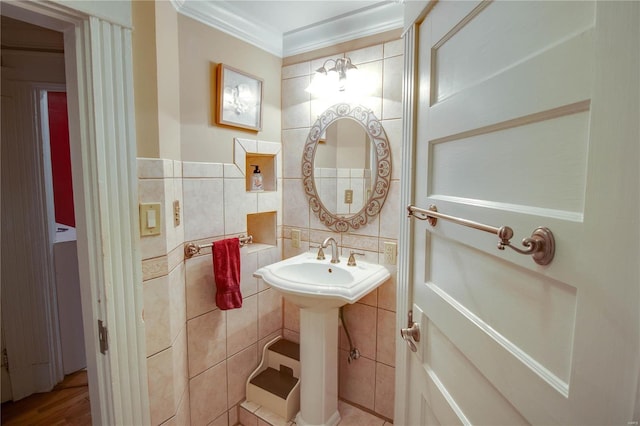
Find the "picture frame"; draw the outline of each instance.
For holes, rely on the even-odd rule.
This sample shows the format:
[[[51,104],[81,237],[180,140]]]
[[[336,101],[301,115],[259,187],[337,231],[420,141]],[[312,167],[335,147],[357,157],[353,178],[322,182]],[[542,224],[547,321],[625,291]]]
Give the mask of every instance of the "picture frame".
[[[216,124],[256,131],[260,131],[262,127],[262,112],[263,80],[260,78],[223,64],[218,64],[216,75],[216,103],[217,107],[216,116]]]

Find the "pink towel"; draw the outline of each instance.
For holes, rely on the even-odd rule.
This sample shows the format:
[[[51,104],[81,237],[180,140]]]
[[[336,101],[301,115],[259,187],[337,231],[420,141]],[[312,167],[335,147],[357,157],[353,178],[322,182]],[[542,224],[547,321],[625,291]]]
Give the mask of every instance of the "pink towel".
[[[232,238],[219,241],[213,242],[213,260],[214,276],[217,290],[216,295],[216,304],[222,310],[238,308],[242,307],[242,296],[240,290],[240,249],[239,238]]]

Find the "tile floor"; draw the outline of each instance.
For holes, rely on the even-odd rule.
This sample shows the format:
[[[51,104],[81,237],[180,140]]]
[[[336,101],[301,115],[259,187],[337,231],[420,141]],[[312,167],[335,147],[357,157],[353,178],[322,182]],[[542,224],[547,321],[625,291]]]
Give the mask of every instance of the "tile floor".
[[[282,418],[266,410],[254,403],[244,401],[240,406],[239,421],[241,426],[295,426],[295,422],[287,422]],[[341,415],[341,420],[338,425],[341,426],[391,426],[392,424],[379,417],[364,411],[343,401],[338,401],[338,409]]]

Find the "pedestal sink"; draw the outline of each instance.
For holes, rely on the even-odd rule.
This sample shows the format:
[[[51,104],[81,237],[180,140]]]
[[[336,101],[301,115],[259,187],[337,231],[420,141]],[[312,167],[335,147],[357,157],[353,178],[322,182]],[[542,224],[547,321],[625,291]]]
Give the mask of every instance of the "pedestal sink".
[[[340,263],[334,264],[327,260],[317,260],[314,253],[305,253],[258,269],[253,276],[260,278],[290,301],[300,307],[301,402],[301,408],[296,418],[297,425],[336,425],[340,420],[340,415],[337,409],[338,397],[338,308],[346,304],[353,303],[386,281],[390,275],[389,271],[381,265],[358,261],[356,266],[347,266],[347,258],[340,258]]]

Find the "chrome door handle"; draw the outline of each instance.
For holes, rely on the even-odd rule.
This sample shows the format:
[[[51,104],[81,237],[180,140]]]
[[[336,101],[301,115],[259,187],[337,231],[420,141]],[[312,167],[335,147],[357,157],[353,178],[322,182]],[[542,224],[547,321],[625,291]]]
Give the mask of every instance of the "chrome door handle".
[[[412,316],[412,311],[409,311],[408,316],[408,327],[400,330],[401,337],[404,339],[412,352],[417,352],[417,347],[414,342],[420,342],[420,329],[419,324],[413,321]]]

